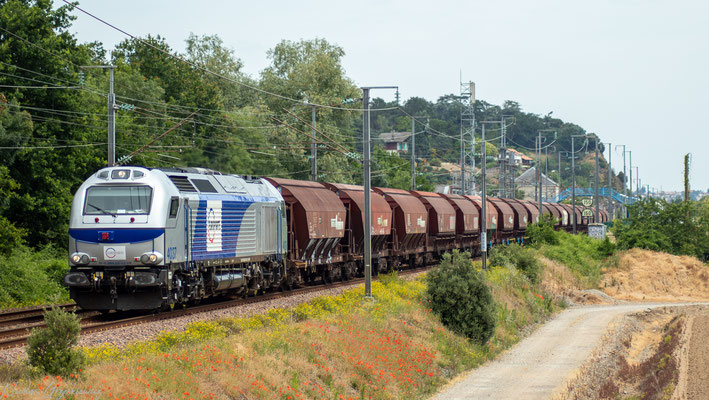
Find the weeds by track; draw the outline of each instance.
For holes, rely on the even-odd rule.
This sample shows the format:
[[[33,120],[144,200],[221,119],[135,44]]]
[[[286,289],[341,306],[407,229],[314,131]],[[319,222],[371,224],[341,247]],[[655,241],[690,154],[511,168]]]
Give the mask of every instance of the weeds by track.
[[[333,288],[358,285],[365,282],[364,278],[357,278],[346,281],[342,281],[321,285],[307,286],[286,291],[278,292],[268,292],[264,294],[252,297],[230,298],[226,300],[153,314],[141,315],[130,315],[120,312],[101,315],[97,312],[78,309],[75,304],[61,304],[55,306],[70,311],[75,311],[81,320],[81,333],[84,334],[151,322],[170,319],[238,306],[293,296]],[[43,311],[51,306],[45,306],[10,311],[0,314],[0,349],[22,346],[26,344],[31,329],[44,326],[43,317]],[[406,275],[427,270],[422,268],[399,271],[399,275]]]

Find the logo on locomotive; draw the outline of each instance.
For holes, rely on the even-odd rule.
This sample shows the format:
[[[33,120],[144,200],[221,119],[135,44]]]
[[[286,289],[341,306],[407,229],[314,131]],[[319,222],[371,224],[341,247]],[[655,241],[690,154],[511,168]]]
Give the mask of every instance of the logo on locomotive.
[[[222,232],[222,207],[221,201],[208,201],[207,207],[206,224],[207,251],[222,251],[222,246],[221,240]]]

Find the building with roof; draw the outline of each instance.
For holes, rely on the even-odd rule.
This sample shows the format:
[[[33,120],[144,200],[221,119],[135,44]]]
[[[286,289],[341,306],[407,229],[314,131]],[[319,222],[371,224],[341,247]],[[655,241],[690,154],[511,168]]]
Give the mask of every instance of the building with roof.
[[[513,157],[515,165],[518,166],[531,166],[532,160],[532,158],[526,155],[525,154],[514,149],[508,148],[507,151],[513,153]]]
[[[411,132],[393,132],[383,133],[379,134],[379,139],[383,144],[384,150],[390,153],[398,153],[396,154],[408,153],[408,145],[407,141],[411,136]]]
[[[536,167],[531,167],[514,180],[516,189],[524,192],[524,200],[535,200],[538,188],[537,186],[536,171]],[[540,177],[542,184],[542,198],[546,201],[550,201],[560,193],[560,185],[541,172]]]

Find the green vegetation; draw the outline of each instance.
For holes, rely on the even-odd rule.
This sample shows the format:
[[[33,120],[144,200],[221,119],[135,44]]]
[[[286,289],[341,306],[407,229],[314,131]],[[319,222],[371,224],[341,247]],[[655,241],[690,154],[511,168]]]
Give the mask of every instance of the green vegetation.
[[[115,87],[118,106],[126,106],[117,113],[117,158],[124,157],[174,126],[198,107],[198,114],[154,144],[154,148],[129,160],[131,164],[151,167],[196,166],[212,168],[228,173],[310,179],[310,108],[303,103],[318,103],[336,108],[316,108],[318,139],[323,140],[319,153],[320,179],[332,182],[361,183],[362,173],[356,154],[361,153],[361,92],[341,66],[346,50],[323,39],[276,42],[267,55],[271,63],[256,77],[245,75],[243,61],[216,36],[187,36],[185,52],[177,53],[162,37],[149,35],[140,39],[129,39],[106,51],[100,43],[79,43],[72,33],[72,4],[55,7],[51,1],[11,0],[0,3],[0,17],[7,32],[0,36],[0,102],[0,146],[7,147],[0,152],[0,254],[6,254],[24,243],[35,249],[51,243],[60,248],[67,242],[67,225],[72,195],[84,179],[106,164],[105,119],[108,71],[100,69],[82,70],[78,66],[115,64]],[[426,116],[428,131],[417,136],[418,174],[417,181],[421,190],[431,190],[434,184],[449,181],[449,174],[438,166],[443,162],[458,163],[461,102],[457,95],[447,94],[433,102],[413,96],[400,105],[409,115]],[[499,120],[502,114],[515,118],[515,123],[506,130],[511,141],[532,148],[537,129],[557,129],[559,146],[567,149],[570,135],[585,133],[581,127],[555,118],[524,112],[519,104],[509,100],[499,107],[478,99],[475,111],[477,120]],[[377,135],[383,132],[410,130],[411,120],[404,112],[395,110],[373,113],[373,184],[408,189],[411,180],[408,155],[387,155]],[[175,59],[170,53],[228,78],[223,79]],[[373,109],[399,106],[375,97]],[[266,95],[248,87],[256,87],[294,100]],[[488,142],[488,154],[493,157],[498,150]],[[60,86],[51,90],[32,86]],[[415,130],[425,130],[421,120]]]
[[[62,277],[68,270],[68,265],[64,251],[48,247],[38,251],[32,250],[24,246],[19,246],[5,255],[0,270],[0,308],[9,308],[69,301],[68,291],[61,284]]]
[[[447,258],[442,271],[463,271],[484,300],[487,339],[482,342],[458,335],[442,324],[430,300],[426,276],[409,281],[401,279],[395,274],[383,276],[371,286],[375,300],[364,299],[362,286],[335,296],[325,296],[289,309],[275,309],[259,315],[190,324],[184,332],[164,332],[152,341],[132,343],[121,349],[108,344],[83,350],[88,365],[76,380],[63,381],[50,378],[32,378],[31,370],[21,384],[31,388],[52,386],[97,392],[111,398],[132,397],[189,398],[200,392],[205,396],[218,392],[234,398],[264,399],[269,398],[365,398],[380,399],[427,398],[458,374],[482,364],[518,341],[524,329],[548,316],[556,307],[548,296],[529,280],[525,274],[513,267],[495,267],[483,272],[476,268],[468,255],[456,254]],[[82,357],[65,357],[67,368],[60,373],[76,372]],[[66,315],[52,315],[62,322],[52,325],[60,327],[71,337],[70,322]],[[19,366],[4,375],[15,380],[23,370]],[[52,345],[59,342],[46,340],[63,336],[47,335],[43,342]],[[75,342],[67,341],[65,348],[70,348]]]
[[[528,237],[528,242],[532,244],[546,244],[555,245],[559,243],[558,236],[554,228],[554,217],[549,214],[544,214],[539,218],[539,222],[528,225],[526,233]]]
[[[609,257],[613,256],[616,250],[616,245],[607,238],[603,240],[594,239],[582,234],[575,235],[564,231],[553,231],[551,219],[544,217],[538,223],[528,225],[529,241],[538,253],[549,259],[562,263],[570,269],[585,286],[595,287],[601,278],[602,268]],[[500,250],[504,255],[507,250]]]
[[[705,261],[709,255],[709,202],[705,201],[697,202],[688,202],[682,201],[670,202],[660,199],[649,198],[640,200],[635,204],[628,207],[630,218],[616,221],[612,230],[616,238],[618,246],[623,249],[640,248],[665,252],[677,255],[690,255]]]
[[[494,329],[494,303],[489,289],[486,285],[484,275],[473,268],[469,253],[461,253],[455,251],[451,254],[445,254],[441,263],[427,274],[427,297],[430,301],[434,313],[440,317],[443,324],[453,331],[469,338],[478,343],[484,343],[492,336]]]
[[[54,375],[68,376],[79,372],[85,362],[85,357],[83,352],[74,348],[77,345],[80,331],[79,319],[76,315],[58,308],[54,308],[45,312],[44,319],[46,327],[33,330],[28,340],[27,351],[29,364],[43,373]]]
[[[490,265],[504,267],[512,267],[516,268],[523,273],[533,283],[538,283],[542,270],[542,266],[540,262],[537,258],[537,254],[533,249],[524,247],[515,243],[505,246],[497,246],[493,247],[490,253]]]

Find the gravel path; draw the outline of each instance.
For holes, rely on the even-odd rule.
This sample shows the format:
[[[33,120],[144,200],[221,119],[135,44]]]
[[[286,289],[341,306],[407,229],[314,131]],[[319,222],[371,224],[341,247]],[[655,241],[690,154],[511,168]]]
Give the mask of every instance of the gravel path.
[[[635,304],[575,307],[564,311],[537,330],[499,358],[473,371],[462,379],[458,379],[433,398],[442,400],[461,399],[548,399],[554,394],[564,390],[566,382],[591,354],[600,342],[610,323],[616,318],[625,314],[660,307],[681,305],[676,303],[654,304]]]
[[[686,400],[702,400],[709,399],[709,313],[706,312],[695,316],[692,324],[691,335],[689,344],[688,365],[688,369],[686,387]]]

